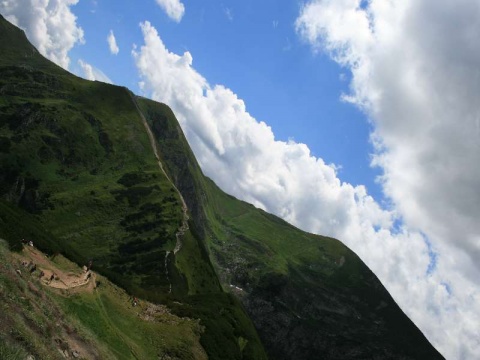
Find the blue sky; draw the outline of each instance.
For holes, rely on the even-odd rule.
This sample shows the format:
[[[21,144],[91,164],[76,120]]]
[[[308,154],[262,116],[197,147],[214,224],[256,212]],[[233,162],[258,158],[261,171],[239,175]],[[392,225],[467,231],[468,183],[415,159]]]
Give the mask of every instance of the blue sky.
[[[46,57],[84,78],[124,85],[138,93],[171,106],[204,172],[229,193],[281,217],[304,230],[338,238],[356,252],[381,280],[395,300],[447,359],[473,359],[480,353],[480,221],[480,124],[480,48],[478,44],[480,4],[477,0],[321,0],[255,1],[120,0],[2,0],[0,11],[8,20],[24,29],[29,39]],[[112,30],[120,52],[112,54],[106,39]]]
[[[139,93],[137,72],[131,54],[132,44],[140,44],[142,40],[139,23],[148,20],[155,26],[168,49],[179,54],[188,51],[194,55],[194,67],[213,84],[225,84],[244,100],[248,111],[257,119],[265,122],[271,127],[277,139],[286,141],[291,138],[298,142],[307,144],[314,155],[338,166],[341,179],[355,185],[363,184],[378,201],[382,200],[381,187],[374,181],[380,170],[370,166],[372,147],[369,141],[370,125],[365,115],[353,106],[340,100],[341,94],[349,92],[348,70],[342,68],[322,52],[313,53],[307,44],[297,36],[294,25],[300,9],[300,3],[296,1],[243,1],[240,6],[236,1],[219,1],[185,2],[186,11],[180,23],[171,20],[154,1],[144,2],[141,7],[130,1],[82,1],[75,6],[75,13],[85,32],[86,44],[74,47],[70,53],[73,65],[79,58],[102,70],[114,83],[126,86]],[[120,51],[117,55],[111,55],[106,44],[106,38],[110,30],[114,32]],[[82,72],[77,65],[77,73]]]

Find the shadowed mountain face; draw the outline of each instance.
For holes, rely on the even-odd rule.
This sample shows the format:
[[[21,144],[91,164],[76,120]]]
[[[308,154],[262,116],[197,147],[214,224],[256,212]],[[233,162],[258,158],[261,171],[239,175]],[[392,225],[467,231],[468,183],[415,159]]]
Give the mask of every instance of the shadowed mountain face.
[[[172,111],[165,105],[134,96],[127,88],[83,80],[68,73],[42,57],[28,42],[22,32],[0,17],[0,237],[8,240],[12,248],[18,248],[20,238],[34,239],[38,247],[49,253],[60,252],[81,265],[92,259],[95,269],[134,295],[167,305],[176,315],[199,319],[205,330],[199,341],[211,359],[263,359],[267,357],[274,359],[438,359],[442,358],[396,304],[376,277],[355,254],[337,240],[302,232],[278,218],[224,193],[209,179],[203,175]],[[182,197],[189,211],[184,213]]]

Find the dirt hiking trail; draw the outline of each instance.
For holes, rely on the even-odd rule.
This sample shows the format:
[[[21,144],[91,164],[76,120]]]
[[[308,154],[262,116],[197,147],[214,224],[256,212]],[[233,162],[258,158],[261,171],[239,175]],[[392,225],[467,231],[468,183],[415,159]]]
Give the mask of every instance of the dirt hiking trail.
[[[33,276],[38,277],[42,284],[56,289],[85,291],[92,292],[96,286],[96,274],[85,267],[82,270],[72,264],[60,255],[55,257],[56,263],[52,258],[48,258],[44,253],[32,246],[26,245],[21,253],[16,255],[22,266],[19,271],[29,273]]]

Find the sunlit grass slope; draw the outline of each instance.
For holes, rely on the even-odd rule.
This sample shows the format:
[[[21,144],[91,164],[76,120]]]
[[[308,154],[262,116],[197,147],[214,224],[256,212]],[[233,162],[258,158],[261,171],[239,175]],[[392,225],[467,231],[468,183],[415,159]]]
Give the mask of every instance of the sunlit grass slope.
[[[23,33],[0,17],[0,235],[10,242],[11,248],[18,249],[21,238],[34,241],[46,253],[61,253],[81,265],[93,261],[93,268],[132,294],[142,298],[166,304],[177,314],[199,320],[204,329],[199,340],[210,359],[265,359],[264,351],[254,327],[239,301],[231,294],[224,292],[216,275],[203,242],[193,223],[183,238],[181,251],[173,255],[177,232],[182,223],[183,215],[181,201],[175,188],[159,167],[143,123],[130,93],[126,88],[81,79],[64,71],[38,54],[27,41]],[[68,309],[80,320],[86,322],[96,316],[88,313],[89,306],[68,299]]]
[[[400,309],[376,277],[355,254],[338,240],[304,232],[276,217],[224,193],[209,179],[203,175],[174,115],[168,106],[145,99],[139,99],[141,108],[157,138],[166,168],[186,199],[193,216],[197,230],[202,238],[224,288],[233,293],[241,300],[255,324],[271,359],[350,359],[367,358],[390,359],[441,359],[441,355],[432,347],[423,335]]]
[[[27,41],[22,32],[0,18],[0,236],[7,239],[12,249],[20,249],[20,239],[33,240],[39,248],[50,254],[61,253],[81,266],[93,260],[93,268],[132,295],[168,306],[173,316],[193,320],[175,330],[161,324],[139,324],[126,305],[128,295],[111,284],[96,292],[58,298],[49,294],[58,305],[58,312],[79,324],[104,357],[157,358],[160,350],[179,351],[165,354],[180,359],[195,355],[195,335],[210,359],[265,359],[264,344],[270,359],[436,359],[441,357],[395,303],[380,282],[358,257],[338,240],[306,233],[267,213],[224,193],[209,179],[204,177],[173,113],[166,105],[135,97],[125,88],[84,80],[67,73],[39,55]],[[56,350],[49,345],[43,348],[23,344],[28,335],[15,336],[2,332],[5,351],[34,351],[41,355]],[[177,242],[176,233],[183,223],[182,204],[177,187],[188,205],[189,229],[182,237],[180,251],[173,253]],[[141,114],[146,118],[155,137],[160,159],[169,177],[159,169]],[[9,275],[0,283],[8,292],[24,280]],[[22,329],[22,322],[13,322],[11,328]],[[179,349],[191,349],[188,356]]]
[[[0,356],[1,360],[25,359],[29,354],[39,359],[63,359],[62,351],[71,357],[75,350],[82,358],[95,359],[154,359],[163,357],[173,359],[207,359],[199,340],[203,329],[198,320],[180,318],[168,312],[165,307],[159,307],[143,301],[134,307],[130,296],[101,276],[97,276],[96,281],[100,285],[94,290],[81,287],[70,290],[53,290],[37,279],[38,272],[31,274],[22,266],[19,258],[24,253],[15,256],[8,251],[6,242],[0,239],[0,329]],[[54,260],[46,260],[56,267],[81,272],[79,267],[58,255]]]

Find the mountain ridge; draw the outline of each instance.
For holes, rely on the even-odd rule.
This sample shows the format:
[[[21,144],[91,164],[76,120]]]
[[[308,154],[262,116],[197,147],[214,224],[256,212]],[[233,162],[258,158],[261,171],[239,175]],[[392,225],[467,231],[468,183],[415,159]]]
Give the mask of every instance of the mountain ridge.
[[[337,240],[303,232],[280,219],[224,193],[209,179],[204,176],[172,111],[168,106],[135,96],[126,88],[83,80],[72,75],[42,57],[27,41],[24,33],[10,25],[1,17],[0,22],[0,74],[0,158],[3,170],[0,179],[0,235],[18,249],[20,238],[37,236],[39,247],[52,253],[61,252],[81,265],[92,258],[98,271],[133,294],[169,306],[176,315],[198,318],[206,329],[200,341],[210,359],[261,359],[267,356],[274,359],[346,358],[442,358],[396,304],[377,278],[355,254]],[[179,228],[183,228],[182,249],[177,251]]]
[[[226,218],[230,217],[236,221],[240,220],[243,215],[243,233],[236,237],[234,246],[243,242],[247,244],[248,248],[262,248],[262,251],[272,251],[264,246],[269,242],[251,241],[253,240],[268,236],[275,232],[272,225],[271,231],[264,231],[263,233],[249,234],[245,234],[245,228],[255,229],[252,227],[246,226],[245,223],[250,223],[244,219],[249,216],[256,217],[253,222],[261,222],[264,227],[271,223],[282,226],[284,235],[293,232],[289,240],[285,239],[283,241],[293,245],[299,241],[298,235],[308,238],[308,242],[322,241],[324,247],[340,248],[347,252],[335,258],[330,259],[330,265],[341,270],[349,266],[355,267],[360,267],[363,274],[367,277],[372,278],[372,283],[366,290],[356,289],[361,293],[363,297],[368,297],[371,290],[376,291],[379,289],[382,294],[382,300],[380,300],[374,305],[372,311],[379,307],[379,310],[390,312],[388,306],[393,303],[393,309],[390,310],[394,315],[397,311],[401,311],[373,273],[363,264],[359,258],[336,239],[306,233],[289,224],[283,220],[256,208],[252,205],[236,199],[232,196],[219,191],[218,187],[207,177],[204,181],[197,179],[188,184],[182,184],[182,179],[188,179],[189,177],[179,175],[188,172],[187,168],[192,166],[197,169],[189,170],[198,174],[202,172],[195,160],[191,149],[179,146],[174,153],[175,159],[170,159],[165,162],[171,166],[170,171],[175,174],[174,179],[179,179],[179,183],[177,184],[183,193],[188,192],[187,200],[196,197],[205,199],[219,197],[221,199],[215,199],[213,206],[217,208],[216,214],[210,214],[216,220],[208,219],[208,215],[204,214],[213,211],[210,209],[203,211],[201,224],[206,224],[218,221],[224,226],[229,222],[230,230],[230,236],[239,225]],[[276,306],[268,299],[272,297],[275,298],[277,294],[271,294],[269,287],[274,283],[273,290],[283,294],[284,297],[289,297],[288,291],[291,295],[301,290],[298,285],[292,286],[284,279],[285,270],[296,272],[299,265],[285,264],[285,258],[286,257],[292,257],[292,254],[298,251],[295,247],[290,247],[285,253],[285,255],[277,257],[271,267],[275,268],[280,263],[284,263],[284,268],[272,273],[275,280],[271,281],[265,280],[267,287],[266,292],[260,279],[258,288],[252,289],[258,296],[244,297],[240,296],[249,313],[257,313],[253,318],[257,329],[261,328],[272,333],[265,337],[277,338],[276,343],[269,346],[273,348],[281,349],[273,352],[274,358],[282,359],[307,358],[315,358],[319,351],[325,351],[325,348],[316,349],[315,351],[308,350],[296,355],[296,351],[282,346],[288,343],[286,340],[291,333],[285,330],[286,333],[283,338],[278,336],[278,331],[282,329],[281,325],[271,322],[271,318],[262,319],[262,315],[258,313],[262,307],[268,309]],[[252,276],[245,274],[245,269],[240,269],[236,272],[229,271],[238,264],[228,265],[224,266],[228,269],[222,269],[222,260],[225,264],[225,252],[217,251],[215,241],[222,241],[219,235],[215,233],[214,226],[209,227],[202,229],[206,234],[206,239],[214,239],[212,242],[207,240],[207,244],[214,258],[218,256],[213,262],[224,285],[242,288],[250,281]],[[175,147],[172,143],[176,137],[180,144],[184,143],[184,137],[182,131],[164,131],[156,134],[164,139],[159,141],[160,147],[165,146],[161,153],[168,155],[172,152],[167,151],[166,146]],[[365,356],[370,356],[374,353],[378,353],[379,358],[403,358],[394,353],[385,352],[381,349],[370,349],[365,353],[352,353],[352,358],[357,358]],[[144,107],[147,102],[152,106],[163,108],[167,117],[171,117],[171,122],[170,127],[175,127],[174,114],[165,105],[157,104],[151,100],[143,99]],[[337,358],[342,359],[349,358],[343,350],[335,354],[328,354],[324,358]],[[309,282],[321,287],[318,280],[314,279],[300,271],[302,277],[306,278]],[[229,199],[233,199],[239,209],[234,209],[221,205],[228,204]],[[333,279],[329,279],[329,286],[336,286],[335,283],[339,277],[345,275],[340,273]],[[287,312],[291,312],[290,321],[297,317],[298,313],[295,309],[289,308]],[[169,128],[164,124],[161,126],[155,124],[151,118],[152,129],[162,129]],[[251,262],[250,269],[261,262],[256,259],[246,260]],[[411,322],[407,317],[407,321],[402,326],[408,329]],[[311,340],[309,344],[315,343],[322,344],[321,339]],[[434,358],[440,355],[434,351],[429,357]],[[424,358],[428,355],[414,355],[413,358]],[[298,308],[299,304],[298,299],[291,299]],[[280,299],[277,305],[283,306],[285,303]],[[184,158],[179,160],[179,154],[183,151]],[[347,286],[354,286],[354,282],[359,279],[355,279]],[[351,339],[345,339],[345,342],[356,342]],[[240,253],[236,252],[235,257],[242,257]],[[198,200],[195,205],[202,204],[202,200]],[[306,252],[316,251],[310,247]],[[412,346],[407,341],[403,346]],[[394,338],[395,334],[390,334],[388,338]],[[319,294],[310,294],[311,297],[319,296]],[[384,319],[371,320],[376,321],[384,322]],[[275,289],[275,285],[279,285],[279,289]],[[309,336],[305,332],[301,336]],[[412,355],[405,355],[407,359]],[[233,278],[235,284],[230,282]],[[269,271],[265,272],[269,277]],[[281,316],[285,314],[280,311]],[[258,295],[263,292],[263,296]],[[164,117],[163,122],[167,121]],[[266,223],[264,219],[269,220]],[[262,330],[260,334],[262,339]],[[302,337],[299,340],[301,344]],[[202,213],[199,209],[197,212]],[[144,110],[148,113],[148,109]],[[234,261],[238,262],[238,258]],[[382,305],[384,301],[386,305]]]

